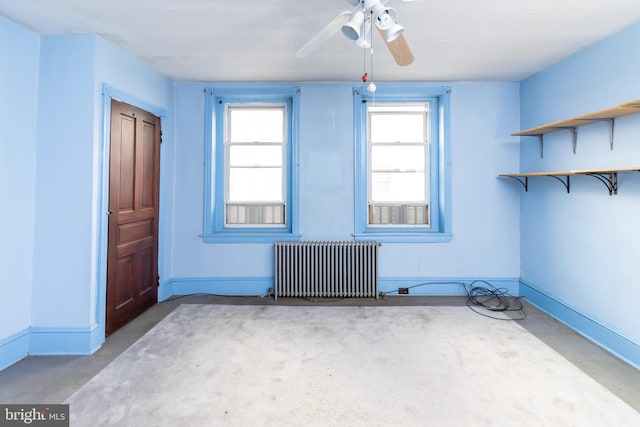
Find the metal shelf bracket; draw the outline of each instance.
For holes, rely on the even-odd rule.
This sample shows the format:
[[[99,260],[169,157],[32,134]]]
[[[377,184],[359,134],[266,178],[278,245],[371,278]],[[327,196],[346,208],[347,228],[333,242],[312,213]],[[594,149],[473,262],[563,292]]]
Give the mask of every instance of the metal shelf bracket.
[[[537,134],[539,141],[540,153],[540,157],[543,158],[544,146],[544,136],[543,134],[539,134],[538,136]]]
[[[577,127],[574,126],[570,127],[565,127],[560,129],[567,129],[570,131],[571,135],[571,142],[572,146],[573,154],[576,154],[577,148]]]
[[[613,118],[611,118],[606,120],[609,124],[610,147],[610,150],[613,150],[614,142],[614,137],[615,119]]]
[[[525,192],[528,192],[528,177],[518,177],[514,176],[504,175],[506,177],[514,180],[520,183],[520,184],[524,186]]]
[[[552,175],[546,175],[553,178],[554,178],[562,183],[565,187],[567,191],[567,193],[570,193],[570,175],[562,175],[562,176],[566,176],[566,180],[565,180],[560,176]]]
[[[617,178],[618,174],[616,171],[613,171],[609,173],[585,173],[584,175],[592,176],[602,182],[607,188],[609,192],[609,195],[617,194],[618,182]]]

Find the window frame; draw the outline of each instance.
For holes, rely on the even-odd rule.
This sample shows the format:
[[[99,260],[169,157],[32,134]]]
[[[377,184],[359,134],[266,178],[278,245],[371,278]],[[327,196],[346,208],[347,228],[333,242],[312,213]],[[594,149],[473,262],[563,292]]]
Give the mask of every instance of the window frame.
[[[295,86],[263,85],[259,87],[247,86],[205,88],[205,147],[204,178],[204,201],[203,232],[200,236],[205,243],[271,243],[277,241],[299,240],[299,179],[298,162],[299,106],[300,88]],[[284,174],[283,184],[286,189],[284,193],[285,213],[285,226],[271,224],[239,226],[235,224],[227,225],[225,217],[228,192],[227,171],[227,158],[228,148],[226,143],[226,113],[228,105],[264,106],[270,104],[286,104],[286,134],[285,151],[283,164]]]
[[[354,173],[354,239],[359,240],[377,240],[383,242],[450,242],[453,237],[451,228],[450,143],[450,88],[443,86],[432,86],[393,84],[379,84],[375,93],[369,93],[364,86],[353,87],[355,164]],[[370,187],[369,179],[371,168],[370,162],[369,129],[369,122],[367,106],[370,102],[396,104],[426,102],[430,103],[428,120],[429,178],[428,225],[390,225],[368,224],[368,218]]]

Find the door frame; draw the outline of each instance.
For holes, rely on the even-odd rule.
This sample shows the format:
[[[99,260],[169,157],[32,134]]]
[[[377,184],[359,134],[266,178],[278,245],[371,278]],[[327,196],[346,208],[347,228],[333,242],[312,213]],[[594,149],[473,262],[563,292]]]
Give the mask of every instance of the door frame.
[[[109,181],[111,114],[111,103],[112,99],[128,104],[140,109],[147,111],[160,118],[161,124],[163,130],[167,116],[166,110],[146,102],[102,82],[101,88],[102,98],[102,136],[100,146],[99,171],[98,208],[95,214],[97,219],[97,265],[96,272],[97,276],[96,303],[95,309],[96,321],[95,326],[98,330],[93,335],[98,342],[92,343],[92,348],[96,349],[105,341],[106,333],[106,300],[107,278],[109,190]],[[164,144],[160,144],[160,190],[158,216],[158,276],[162,278],[163,266],[163,229],[164,217],[163,213],[164,189],[164,175],[165,165]],[[160,301],[160,285],[157,292]]]

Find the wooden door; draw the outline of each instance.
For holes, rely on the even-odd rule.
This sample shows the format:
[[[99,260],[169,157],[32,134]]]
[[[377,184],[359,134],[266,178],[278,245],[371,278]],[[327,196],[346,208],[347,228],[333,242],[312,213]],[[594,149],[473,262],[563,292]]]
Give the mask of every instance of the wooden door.
[[[158,282],[158,220],[161,129],[160,118],[148,112],[112,99],[111,110],[110,171],[109,184],[109,208],[107,282],[106,335],[112,333],[156,303]]]

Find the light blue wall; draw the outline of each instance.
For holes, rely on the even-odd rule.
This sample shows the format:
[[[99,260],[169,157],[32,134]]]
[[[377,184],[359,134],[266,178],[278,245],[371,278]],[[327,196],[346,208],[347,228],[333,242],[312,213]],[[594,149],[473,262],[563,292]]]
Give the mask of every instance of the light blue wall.
[[[39,37],[0,17],[0,83],[3,95],[0,105],[0,118],[3,134],[0,144],[0,185],[3,208],[0,212],[3,239],[0,245],[0,265],[3,276],[0,288],[0,369],[28,354],[85,354],[93,351],[104,341],[104,315],[106,272],[106,229],[108,158],[108,140],[104,139],[105,106],[111,100],[102,96],[105,87],[111,96],[161,115],[165,134],[162,149],[161,193],[161,227],[165,227],[171,214],[171,202],[166,188],[171,186],[172,167],[173,133],[173,81],[96,35],[53,35]],[[160,253],[160,263],[164,265],[165,253]],[[163,229],[161,235],[170,234]]]
[[[170,80],[108,42],[95,35],[56,35],[42,37],[40,87],[38,107],[38,130],[36,204],[33,313],[32,326],[38,328],[70,328],[74,331],[84,330],[89,334],[103,334],[104,282],[106,273],[104,268],[106,237],[107,190],[105,176],[108,148],[103,142],[104,104],[102,94],[103,83],[117,89],[123,101],[156,107],[165,111],[172,111],[173,89]],[[169,136],[172,130],[170,121],[166,119]],[[170,135],[166,140],[168,145],[173,145]]]
[[[93,90],[94,58],[94,37],[89,35],[69,35],[65,36],[45,36],[41,37],[40,75],[38,101],[35,238],[34,257],[34,287],[32,309],[32,326],[45,327],[78,327],[91,325],[90,301],[91,287],[92,244],[91,240],[93,155],[94,150],[93,123],[94,95]]]
[[[380,275],[386,278],[414,278],[417,282],[429,278],[482,278],[517,279],[519,275],[519,194],[496,177],[498,173],[518,167],[519,146],[510,133],[519,127],[518,83],[460,83],[452,85],[452,147],[453,239],[452,243],[406,244],[384,244],[381,248]],[[181,288],[201,291],[235,293],[266,292],[267,280],[261,286],[248,281],[225,280],[241,277],[258,279],[273,277],[273,249],[271,244],[206,244],[198,237],[202,230],[203,206],[204,88],[215,84],[178,83],[176,87],[176,139],[180,148],[175,152],[174,211],[171,233],[171,277],[182,284],[199,281],[201,285]],[[351,83],[295,83],[301,87],[300,108],[300,229],[304,240],[352,240],[354,183],[353,99]],[[223,282],[225,286],[215,287],[216,280]]]
[[[640,284],[639,268],[640,264],[640,173],[619,174],[619,195],[610,196],[602,183],[591,177],[573,177],[569,195],[563,186],[549,177],[530,180],[529,193],[523,193],[521,200],[521,273],[523,281],[535,290],[531,296],[553,310],[553,301],[558,302],[579,317],[587,319],[619,336],[619,342],[635,342],[635,350],[622,356],[640,364],[640,325],[636,297]],[[548,68],[521,83],[521,125],[526,128],[616,106],[622,103],[640,98],[640,24],[636,24]],[[521,171],[539,171],[640,166],[640,114],[616,120],[614,150],[610,151],[607,123],[598,123],[579,128],[577,154],[572,154],[568,130],[545,136],[544,158],[540,158],[537,139],[522,137]],[[587,327],[581,331],[592,338],[593,328]],[[611,348],[614,352],[624,353],[612,343]],[[571,324],[571,319],[561,319]]]
[[[0,365],[25,353],[90,352],[102,342],[105,266],[105,168],[104,89],[128,102],[162,112],[164,137],[162,148],[160,250],[161,297],[187,292],[263,293],[273,277],[273,250],[270,244],[204,244],[199,236],[203,228],[204,89],[213,83],[175,83],[96,35],[64,35],[39,37],[0,17],[0,83],[4,96],[0,103],[0,117],[3,133],[0,143],[0,197],[16,209],[0,209],[3,239],[0,248],[2,278],[0,309]],[[526,195],[517,184],[495,177],[505,172],[639,165],[640,146],[634,142],[640,127],[640,115],[617,120],[615,150],[609,151],[606,124],[595,124],[579,129],[578,154],[572,155],[567,133],[560,132],[546,137],[545,157],[540,160],[537,142],[508,136],[515,130],[601,109],[640,97],[640,57],[634,48],[640,41],[640,25],[636,25],[559,63],[521,83],[447,83],[451,88],[451,171],[453,240],[448,243],[384,244],[381,249],[380,274],[385,286],[410,285],[432,279],[494,279],[499,284],[513,284],[521,277],[530,296],[542,295],[635,343],[640,343],[640,329],[633,302],[640,245],[637,241],[640,174],[621,174],[619,195],[610,197],[600,182],[588,177],[576,177],[570,195],[554,180],[533,180]],[[300,229],[305,240],[350,240],[353,229],[353,100],[351,83],[297,83],[302,88],[300,134]],[[426,289],[416,293],[449,293],[451,289]]]
[[[0,344],[5,339],[28,328],[31,320],[32,265],[34,232],[33,231],[35,205],[35,127],[37,103],[39,37],[0,16],[0,93],[0,168],[0,272]],[[0,370],[4,365],[0,347]]]
[[[96,35],[67,35],[39,37],[0,17],[0,85],[7,96],[0,100],[0,119],[2,125],[0,187],[3,204],[10,200],[16,209],[0,209],[3,238],[0,249],[3,277],[0,287],[0,352],[12,342],[31,342],[31,353],[90,352],[99,343],[104,287],[104,133],[103,84],[129,102],[163,112],[160,273],[164,286],[160,297],[189,291],[249,294],[265,292],[274,269],[271,244],[204,244],[201,239],[203,212],[204,89],[215,83],[175,83]],[[380,273],[383,285],[409,285],[432,279],[494,279],[498,284],[517,282],[521,276],[527,296],[553,302],[605,330],[625,339],[638,349],[640,325],[634,303],[640,253],[638,212],[640,207],[640,173],[621,174],[618,195],[610,197],[602,184],[591,177],[575,177],[569,195],[559,183],[546,177],[531,181],[528,194],[516,183],[496,178],[503,172],[634,166],[640,165],[640,115],[617,119],[615,149],[609,150],[607,124],[595,124],[579,128],[578,154],[572,154],[567,131],[545,137],[545,156],[541,160],[536,139],[509,137],[516,130],[595,111],[640,98],[640,55],[635,48],[640,42],[639,23],[519,83],[447,83],[451,88],[451,171],[453,240],[449,243],[384,244],[381,249]],[[353,229],[353,100],[351,83],[295,83],[301,87],[300,158],[300,227],[304,240],[350,240]],[[425,293],[448,292],[452,289],[421,290]]]
[[[92,352],[103,340],[105,253],[105,116],[103,90],[127,102],[159,112],[163,117],[160,230],[161,298],[185,292],[264,293],[273,275],[273,250],[271,244],[204,244],[199,236],[203,228],[204,89],[213,83],[175,83],[97,35],[38,36],[0,17],[0,130],[0,199],[4,202],[0,214],[0,272],[0,369],[27,354]],[[640,321],[635,312],[634,300],[640,256],[638,209],[640,205],[640,174],[621,174],[619,195],[609,196],[602,184],[590,177],[574,177],[571,195],[557,182],[543,178],[531,182],[528,194],[516,183],[496,178],[504,172],[640,165],[640,115],[617,120],[615,150],[609,151],[606,123],[579,128],[578,153],[573,156],[566,131],[547,136],[544,159],[540,159],[537,142],[524,137],[522,143],[509,135],[516,130],[614,106],[640,97],[639,23],[520,83],[447,83],[451,88],[451,171],[453,240],[448,243],[384,244],[381,249],[380,273],[384,286],[410,285],[431,279],[494,279],[499,284],[514,284],[521,276],[526,294],[548,309],[579,316],[604,331],[604,342],[612,331],[637,350],[640,340]],[[302,90],[300,116],[300,227],[304,240],[350,240],[353,229],[353,100],[351,83],[298,83]],[[450,293],[449,287],[416,292]]]

